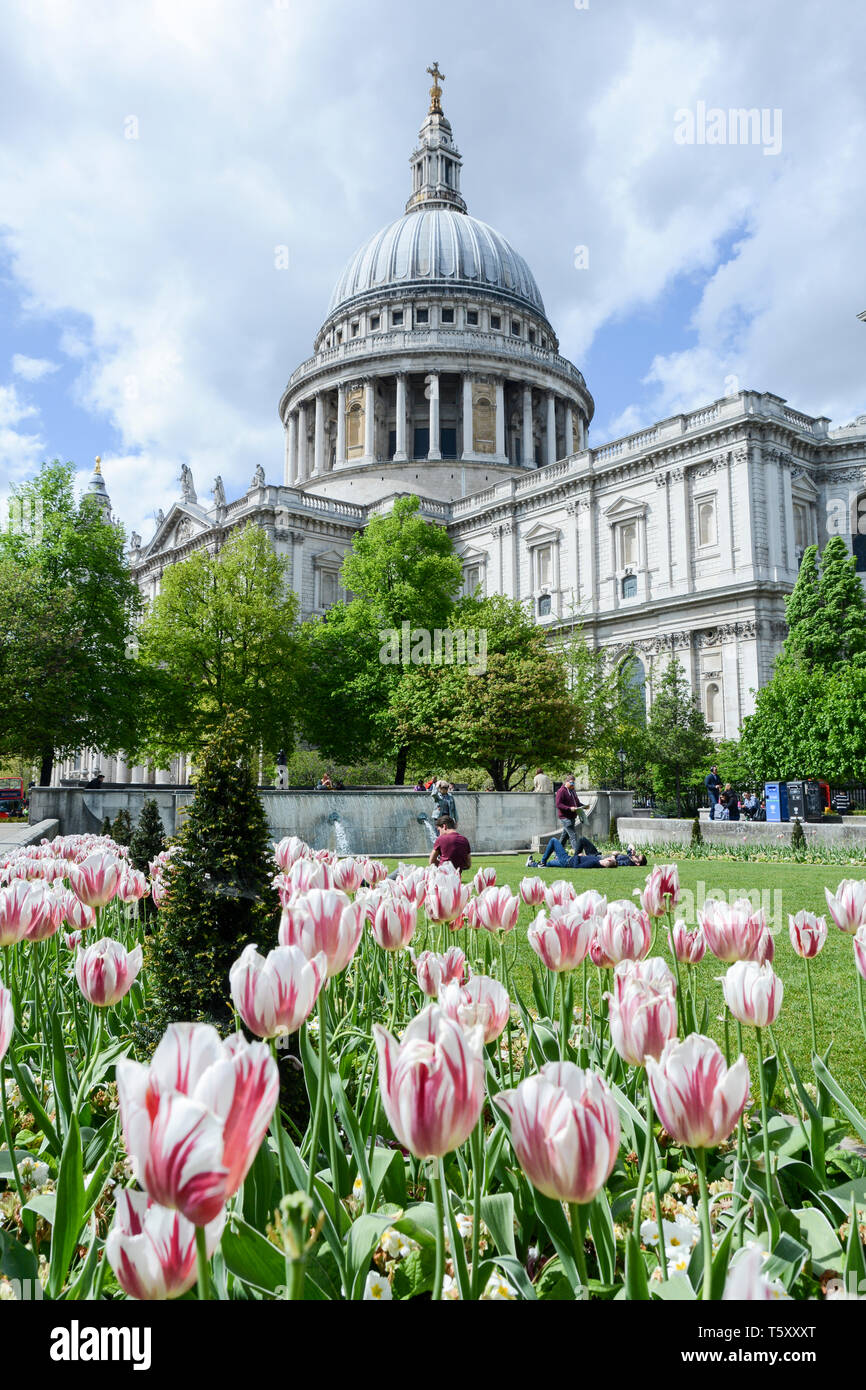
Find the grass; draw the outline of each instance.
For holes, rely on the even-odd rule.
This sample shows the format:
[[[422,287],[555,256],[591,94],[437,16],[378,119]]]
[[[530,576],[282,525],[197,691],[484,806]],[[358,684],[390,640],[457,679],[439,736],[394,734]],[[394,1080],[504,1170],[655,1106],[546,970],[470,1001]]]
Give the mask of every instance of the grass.
[[[780,1048],[787,1052],[803,1079],[811,1079],[811,1043],[805,964],[793,951],[788,932],[788,916],[803,908],[826,916],[830,931],[823,951],[811,964],[819,1052],[830,1049],[827,1065],[861,1111],[866,1110],[866,1046],[859,1020],[855,969],[851,939],[835,927],[826,910],[825,886],[834,891],[841,878],[866,876],[866,866],[845,867],[789,863],[751,863],[725,859],[680,860],[678,865],[683,900],[675,914],[694,926],[698,909],[707,896],[749,897],[754,904],[765,906],[776,949],[773,967],[784,983],[783,1007],[773,1031]],[[526,869],[524,856],[505,856],[488,859],[481,853],[473,858],[474,869],[486,862],[496,865],[498,885],[509,885],[515,893],[523,876],[538,875],[548,882],[560,878],[573,879],[579,892],[593,887],[612,899],[637,899],[632,890],[641,889],[652,862],[674,862],[674,858],[650,860],[647,868],[572,871],[556,868]],[[699,1012],[705,997],[709,1007],[708,1033],[724,1046],[723,1006],[720,979],[726,968],[708,952],[695,970]],[[535,958],[526,938],[527,928],[538,909],[523,907],[517,929],[516,985],[525,999],[531,1000],[530,960]],[[756,1079],[756,1057],[753,1029],[744,1029],[744,1050]],[[663,922],[652,952],[671,960]],[[778,1088],[775,1099],[780,1108],[790,1108]],[[597,970],[591,968],[591,988],[596,988]],[[732,1028],[732,1045],[736,1040],[735,1024]],[[767,1037],[765,1050],[773,1050]]]

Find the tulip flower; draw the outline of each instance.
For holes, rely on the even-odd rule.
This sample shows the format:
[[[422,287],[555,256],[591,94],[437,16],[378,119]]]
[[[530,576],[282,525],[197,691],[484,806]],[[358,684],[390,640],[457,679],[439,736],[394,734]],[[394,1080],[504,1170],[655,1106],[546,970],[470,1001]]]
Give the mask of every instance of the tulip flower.
[[[814,958],[822,950],[828,935],[828,926],[825,918],[806,911],[801,911],[794,915],[789,915],[789,934],[793,950],[804,959]]]
[[[540,906],[545,900],[545,885],[544,880],[537,876],[523,877],[519,886],[519,894],[524,903],[529,906]]]
[[[266,1043],[249,1043],[239,1034],[222,1041],[215,1028],[205,1024],[179,1023],[169,1025],[148,1066],[122,1057],[115,1063],[121,1124],[134,1176],[155,1202],[178,1210],[196,1226],[206,1226],[217,1218],[225,1203],[242,1183],[259,1149],[277,1101],[279,1082],[276,1064]]]
[[[274,858],[281,871],[288,872],[292,865],[299,860],[309,856],[310,852],[309,846],[297,836],[282,838],[279,843],[274,845]]]
[[[543,912],[534,919],[527,932],[529,944],[548,969],[556,973],[575,969],[585,958],[589,950],[596,926],[596,919],[583,917],[577,914],[548,919]]]
[[[607,897],[596,890],[590,889],[574,897],[569,904],[564,904],[565,915],[573,917],[579,915],[585,919],[601,917],[606,913],[608,906]]]
[[[647,955],[651,945],[652,931],[647,913],[626,900],[609,903],[606,913],[598,921],[594,939],[598,953],[607,965],[626,959],[640,960]]]
[[[148,894],[148,883],[144,874],[131,867],[127,867],[121,875],[118,885],[117,896],[126,904],[139,901]]]
[[[681,1042],[671,1038],[657,1060],[650,1058],[646,1065],[654,1107],[665,1128],[676,1142],[697,1149],[713,1148],[728,1138],[735,1128],[748,1100],[750,1080],[748,1065],[742,1054],[729,1069],[726,1065],[722,1051],[714,1041],[700,1034],[691,1034]]]
[[[760,964],[754,961],[736,961],[728,970],[723,978],[723,990],[725,1001],[733,1017],[741,1023],[760,1028],[771,1025],[775,1020],[781,1007],[783,995],[783,983],[768,963]]]
[[[684,920],[679,919],[674,924],[670,934],[670,946],[675,959],[680,963],[691,965],[696,965],[703,959],[706,949],[706,942],[701,927],[693,931],[689,930]]]
[[[352,959],[359,945],[365,916],[363,903],[351,903],[345,893],[333,889],[313,889],[283,911],[279,933],[280,945],[298,945],[310,959],[323,951],[328,961],[327,973],[329,978],[342,972]]]
[[[710,950],[721,961],[728,964],[738,960],[749,960],[760,944],[767,925],[763,911],[754,909],[748,899],[741,899],[731,904],[712,898],[706,900],[704,908],[698,912],[698,922]]]
[[[772,963],[775,955],[775,944],[773,936],[768,926],[765,926],[751,954],[748,959],[760,965]]]
[[[428,878],[424,907],[428,920],[435,923],[444,922],[452,922],[461,914],[469,898],[470,886],[461,884],[458,874],[437,872]]]
[[[139,945],[130,952],[119,942],[110,938],[103,938],[77,953],[75,964],[76,979],[83,995],[92,1004],[98,1007],[106,1007],[116,1003],[127,994],[141,969],[142,961],[142,949]]]
[[[656,865],[647,876],[645,887],[641,894],[641,905],[651,919],[656,919],[663,916],[677,904],[680,894],[678,870],[676,865]]]
[[[374,887],[381,881],[387,879],[388,873],[387,865],[381,862],[368,858],[364,858],[362,862],[363,878],[370,887]]]
[[[124,862],[113,854],[100,850],[87,856],[82,863],[70,866],[69,873],[70,886],[82,902],[91,907],[98,908],[105,906],[116,894],[122,873],[125,867]]]
[[[402,893],[406,897],[418,907],[422,905],[425,898],[427,886],[427,877],[424,869],[407,866],[407,871],[399,876],[399,882]]]
[[[495,886],[496,882],[496,868],[493,866],[481,866],[475,875],[473,881],[473,887],[476,894],[480,895],[486,888]]]
[[[4,1058],[8,1050],[14,1030],[15,1019],[11,993],[0,981],[0,1061]]]
[[[307,858],[295,859],[285,876],[286,888],[297,894],[306,894],[313,890],[325,891],[332,887],[332,873],[329,865],[323,861]]]
[[[263,1039],[295,1033],[311,1013],[327,976],[327,958],[322,951],[310,960],[298,945],[282,945],[271,951],[265,959],[253,944],[248,944],[229,972],[231,994],[235,1006],[249,1030]]]
[[[55,934],[64,920],[64,901],[44,880],[37,880],[31,883],[30,921],[26,934],[27,941],[46,940]]]
[[[154,1203],[146,1193],[130,1189],[117,1189],[114,1221],[105,1242],[105,1254],[121,1287],[132,1299],[151,1301],[164,1300],[182,1296],[196,1281],[196,1229],[180,1212]],[[219,1244],[225,1222],[225,1211],[220,1211],[216,1218],[205,1226],[205,1243],[208,1259],[212,1256]]]
[[[378,944],[384,949],[390,951],[400,950],[408,945],[415,933],[417,922],[417,907],[406,898],[388,895],[380,899],[375,908],[371,924],[371,931]]]
[[[509,933],[517,924],[521,902],[508,887],[489,887],[482,892],[475,901],[475,919],[478,926],[492,932]]]
[[[151,878],[150,885],[151,900],[157,908],[161,906],[167,897],[169,889],[167,883],[162,875],[156,875]]]
[[[480,1026],[466,1032],[433,1003],[409,1023],[399,1042],[382,1025],[373,1025],[379,1059],[379,1087],[386,1116],[399,1142],[418,1158],[440,1157],[463,1145],[478,1121],[484,1101],[483,1034]]]
[[[452,946],[443,954],[425,951],[413,959],[418,984],[423,993],[429,997],[436,998],[442,986],[453,981],[462,984],[465,977],[466,956],[457,946]]]
[[[32,929],[38,930],[46,920],[50,923],[52,909],[48,899],[50,892],[43,883],[32,883],[22,879],[16,879],[7,886],[0,889],[0,946],[7,946],[26,938]]]
[[[862,979],[866,982],[866,925],[859,927],[853,938],[854,957],[857,970]]]
[[[500,1092],[492,1099],[511,1119],[511,1141],[521,1167],[534,1186],[545,1196],[572,1204],[590,1204],[603,1187],[615,1166],[620,1144],[620,1123],[617,1105],[602,1076],[568,1062],[546,1063],[538,1074],[528,1077],[513,1090]]]
[[[763,1274],[763,1266],[768,1253],[756,1246],[750,1246],[736,1253],[729,1266],[721,1301],[755,1301],[790,1300],[789,1295],[779,1279],[770,1280]]]
[[[577,896],[573,883],[566,880],[555,880],[545,887],[545,902],[549,912],[558,907],[568,906]]]
[[[830,914],[836,926],[845,933],[854,935],[860,926],[866,923],[866,881],[844,880],[839,883],[835,895],[831,894],[829,889],[825,888],[825,894]]]
[[[614,990],[621,989],[629,979],[637,979],[658,989],[669,990],[675,997],[677,990],[677,983],[673,973],[662,957],[654,956],[639,960],[625,959],[617,964],[614,973]]]
[[[484,1043],[488,1044],[498,1038],[506,1026],[510,1014],[511,1002],[507,990],[499,981],[485,975],[474,975],[463,987],[455,981],[443,984],[438,997],[440,1006],[448,1017],[455,1021],[466,1031],[480,1025],[484,1035]]]
[[[83,940],[83,933],[79,931],[63,935],[64,942],[67,948],[71,951],[76,950],[81,944]]]
[[[636,971],[622,970],[629,962],[624,962],[616,968],[614,993],[606,995],[609,1005],[609,1017],[611,1040],[619,1054],[627,1064],[638,1067],[644,1065],[648,1056],[658,1060],[667,1043],[677,1035],[678,1021],[675,994],[670,982],[643,978]]]
[[[94,909],[81,901],[74,892],[68,889],[63,891],[62,899],[63,913],[66,923],[77,932],[82,932],[92,926],[96,920],[96,913]]]
[[[354,894],[361,886],[364,877],[362,861],[352,857],[338,859],[332,870],[332,880],[334,888],[348,894]]]

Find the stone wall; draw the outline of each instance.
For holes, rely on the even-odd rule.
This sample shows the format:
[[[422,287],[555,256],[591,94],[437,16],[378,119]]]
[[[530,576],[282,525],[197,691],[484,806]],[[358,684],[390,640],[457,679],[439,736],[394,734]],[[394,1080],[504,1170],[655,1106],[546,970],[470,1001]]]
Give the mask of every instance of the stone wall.
[[[294,833],[316,848],[329,848],[341,854],[427,855],[435,837],[435,807],[429,795],[406,790],[282,791],[263,789],[261,795],[274,840]],[[113,820],[120,808],[127,809],[135,824],[145,798],[156,799],[167,833],[175,833],[194,794],[190,788],[133,786],[119,786],[96,789],[70,787],[34,788],[30,794],[31,822],[50,817],[60,821],[60,834],[98,832],[105,816]],[[552,796],[527,792],[461,792],[455,796],[460,829],[477,853],[524,852],[558,830]],[[606,840],[611,816],[623,816],[632,809],[631,791],[580,791],[581,800],[589,807],[585,835],[597,842]]]
[[[710,821],[701,819],[701,831],[704,841],[709,844],[763,845],[780,844],[790,845],[793,822]],[[654,818],[633,816],[620,824],[620,838],[638,845],[689,844],[691,836],[692,821],[672,818]],[[851,848],[866,858],[866,817],[849,817],[838,823],[829,824],[802,822],[806,842],[839,848]]]

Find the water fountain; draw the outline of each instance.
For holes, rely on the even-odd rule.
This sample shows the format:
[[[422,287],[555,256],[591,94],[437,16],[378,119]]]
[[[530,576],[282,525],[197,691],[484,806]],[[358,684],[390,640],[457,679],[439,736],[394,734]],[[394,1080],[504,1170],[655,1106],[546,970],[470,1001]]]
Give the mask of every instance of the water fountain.
[[[351,853],[348,835],[344,824],[340,816],[336,811],[331,811],[327,818],[329,824],[333,825],[333,831],[336,844],[337,850],[341,857],[348,857]]]
[[[424,825],[429,841],[431,848],[437,837],[435,828],[428,813],[422,812],[417,815],[416,819],[418,823]]]

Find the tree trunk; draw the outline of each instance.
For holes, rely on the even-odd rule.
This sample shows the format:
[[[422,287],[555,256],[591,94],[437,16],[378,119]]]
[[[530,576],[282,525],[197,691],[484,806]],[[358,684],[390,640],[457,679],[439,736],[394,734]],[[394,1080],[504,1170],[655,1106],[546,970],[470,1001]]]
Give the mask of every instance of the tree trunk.
[[[681,814],[681,800],[680,777],[679,769],[677,769],[676,776],[676,788],[677,810],[677,818],[680,818]]]
[[[40,786],[46,787],[50,785],[52,776],[54,757],[54,748],[50,745],[46,745],[42,751],[39,782]]]
[[[494,760],[486,769],[490,774],[494,789],[498,791],[505,791],[508,789],[505,783],[504,772],[504,766],[502,760]]]
[[[397,752],[394,786],[403,786],[405,782],[406,769],[408,757],[408,746],[403,745]]]

